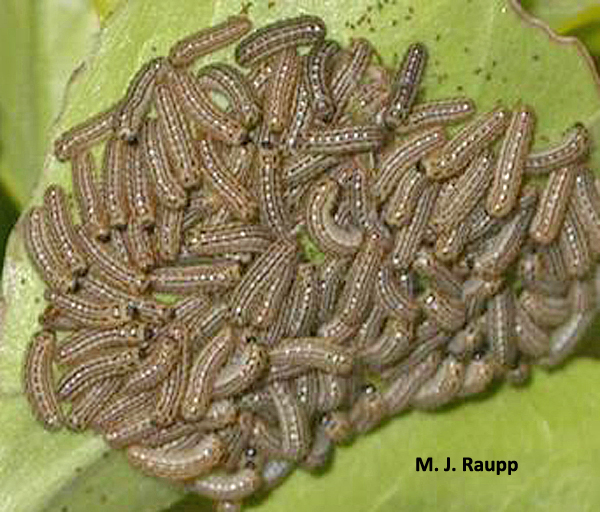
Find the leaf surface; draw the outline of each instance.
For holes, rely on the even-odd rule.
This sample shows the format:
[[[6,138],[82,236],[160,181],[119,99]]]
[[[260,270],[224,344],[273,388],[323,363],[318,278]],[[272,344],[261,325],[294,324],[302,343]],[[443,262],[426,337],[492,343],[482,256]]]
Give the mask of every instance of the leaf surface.
[[[588,359],[573,362],[562,371],[547,375],[537,371],[533,384],[519,391],[505,387],[483,399],[432,414],[412,413],[399,418],[337,454],[333,469],[317,478],[298,471],[283,486],[255,507],[257,511],[343,510],[357,512],[452,510],[538,511],[589,510],[600,501],[598,485],[600,440],[595,434],[600,426],[600,374],[596,361]],[[531,104],[538,113],[537,147],[556,142],[573,122],[583,121],[600,141],[600,98],[598,81],[580,46],[556,38],[530,21],[507,1],[438,0],[430,2],[403,0],[374,1],[314,0],[291,1],[254,2],[248,12],[257,25],[282,17],[310,12],[324,17],[332,36],[346,45],[352,37],[369,37],[387,64],[395,66],[408,42],[425,41],[431,54],[423,96],[430,99],[466,94],[476,100],[479,110],[487,110],[500,101],[510,107],[520,102]],[[3,277],[4,310],[0,362],[0,496],[8,496],[7,512],[34,512],[53,504],[51,510],[112,510],[100,494],[122,496],[118,510],[154,511],[176,499],[179,492],[160,482],[149,481],[125,466],[120,457],[106,456],[106,447],[92,436],[47,433],[34,424],[21,393],[21,365],[24,352],[43,307],[42,286],[25,255],[19,225],[11,237]],[[63,114],[51,136],[115,102],[124,92],[130,77],[145,60],[165,52],[177,38],[239,12],[239,4],[225,1],[169,0],[120,2],[107,21],[99,43],[67,90]],[[516,474],[462,473],[461,461],[464,456],[488,460],[518,460],[519,468]],[[32,202],[39,203],[44,188],[54,181],[70,188],[69,167],[47,156]],[[415,457],[432,457],[440,472],[415,472]],[[444,474],[445,457],[451,457],[458,470]],[[176,510],[198,510],[197,502],[188,500]],[[15,461],[19,461],[19,473],[11,477]],[[213,57],[218,59],[231,54],[230,49]],[[597,150],[592,157],[598,169]],[[86,486],[92,490],[86,501]]]

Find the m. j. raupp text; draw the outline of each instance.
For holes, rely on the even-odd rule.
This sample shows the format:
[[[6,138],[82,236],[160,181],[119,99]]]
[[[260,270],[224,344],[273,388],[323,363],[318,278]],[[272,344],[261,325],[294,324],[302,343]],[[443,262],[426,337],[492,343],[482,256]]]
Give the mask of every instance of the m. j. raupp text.
[[[463,457],[462,462],[462,472],[491,472],[499,475],[505,472],[510,475],[518,470],[518,462],[515,460],[478,460],[468,457]],[[429,457],[424,460],[420,457],[416,457],[416,471],[438,471],[438,467],[434,467],[432,457]],[[456,467],[453,466],[450,457],[447,457],[445,467],[441,469],[445,472],[452,471],[456,471]]]

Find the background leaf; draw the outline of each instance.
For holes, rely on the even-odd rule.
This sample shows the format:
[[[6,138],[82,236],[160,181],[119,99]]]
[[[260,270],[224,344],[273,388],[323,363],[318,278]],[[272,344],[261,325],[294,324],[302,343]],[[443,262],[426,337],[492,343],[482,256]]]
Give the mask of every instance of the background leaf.
[[[562,35],[575,36],[582,40],[588,49],[596,58],[600,57],[600,6],[596,0],[522,0],[523,7],[537,17],[545,21],[553,30]]]
[[[348,510],[354,512],[453,510],[566,510],[591,510],[599,501],[597,486],[599,441],[597,437],[600,375],[594,361],[578,361],[552,376],[537,374],[533,384],[522,390],[502,389],[490,397],[434,414],[408,414],[340,452],[331,471],[318,478],[298,472],[284,485],[256,508],[263,510]],[[540,117],[536,143],[543,146],[554,140],[575,121],[583,121],[600,138],[600,94],[590,64],[575,45],[552,40],[548,33],[523,21],[506,1],[438,0],[434,2],[386,1],[303,0],[295,3],[273,0],[254,2],[248,11],[257,25],[302,12],[318,13],[327,21],[332,36],[345,44],[353,37],[366,36],[373,41],[387,64],[396,65],[407,43],[422,39],[429,47],[431,56],[425,87],[425,97],[434,98],[463,94],[473,97],[482,111],[501,101],[511,107],[518,102],[530,103]],[[47,433],[33,423],[21,393],[20,374],[23,353],[43,307],[42,284],[26,259],[18,226],[11,238],[3,275],[5,305],[0,365],[0,496],[8,496],[6,511],[65,510],[110,510],[116,504],[101,501],[104,488],[121,497],[120,510],[155,510],[174,500],[179,492],[161,483],[145,479],[124,465],[120,457],[108,456],[102,442],[90,436]],[[34,140],[38,149],[61,130],[110,105],[124,92],[129,78],[145,60],[165,52],[175,39],[239,11],[239,6],[226,1],[171,0],[130,0],[121,2],[107,21],[98,46],[68,89],[64,111],[54,131]],[[441,466],[444,458],[516,459],[521,467],[515,475],[415,473],[415,456],[433,456]],[[70,187],[68,167],[48,157],[34,194],[36,204],[50,181]],[[197,499],[179,503],[177,510],[197,510]],[[11,476],[18,462],[18,477]]]

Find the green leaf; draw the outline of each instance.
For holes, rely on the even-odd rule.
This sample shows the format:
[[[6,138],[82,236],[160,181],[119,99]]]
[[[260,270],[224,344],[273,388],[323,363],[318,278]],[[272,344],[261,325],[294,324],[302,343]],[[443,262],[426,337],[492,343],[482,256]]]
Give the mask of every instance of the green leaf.
[[[37,180],[50,139],[48,131],[52,121],[58,115],[65,87],[74,68],[91,49],[98,26],[97,18],[88,0],[63,1],[59,0],[3,0],[0,4],[0,58],[3,68],[0,78],[0,186],[20,207],[26,203]]]
[[[537,374],[532,385],[520,391],[503,387],[484,400],[463,404],[435,414],[409,414],[393,421],[379,431],[338,452],[333,469],[317,479],[298,470],[288,482],[257,506],[257,510],[347,510],[359,512],[445,510],[527,510],[562,511],[566,509],[589,510],[600,501],[597,488],[599,447],[600,374],[594,361],[580,360],[551,375]],[[257,25],[305,11],[321,15],[329,24],[331,36],[347,44],[351,37],[366,36],[375,43],[387,65],[396,64],[409,41],[424,40],[432,54],[424,88],[427,99],[463,94],[474,98],[482,111],[501,101],[509,106],[525,101],[538,111],[537,144],[542,146],[560,138],[562,132],[576,121],[583,121],[600,141],[600,98],[597,78],[579,46],[559,40],[523,17],[517,7],[504,1],[440,0],[426,2],[391,0],[378,2],[334,0],[302,0],[296,3],[273,0],[248,8]],[[122,465],[120,457],[103,459],[106,450],[100,441],[90,436],[47,433],[33,423],[21,393],[20,375],[23,353],[43,307],[42,285],[25,256],[19,225],[10,240],[3,278],[4,311],[0,366],[0,496],[7,497],[5,511],[34,512],[56,503],[74,510],[102,510],[102,489],[121,497],[121,510],[153,510],[175,499],[175,491],[159,481],[143,486],[129,484],[142,476]],[[111,104],[124,92],[129,78],[146,59],[166,52],[170,44],[183,35],[240,11],[238,4],[229,1],[167,0],[119,2],[118,7],[108,19],[99,44],[68,89],[63,114],[51,136]],[[510,459],[519,461],[519,470],[514,475],[465,474],[459,469],[453,473],[415,473],[415,458],[432,456],[441,467],[447,455],[458,465],[463,456],[484,459]],[[33,200],[38,204],[44,188],[53,181],[69,187],[69,167],[47,157]],[[180,511],[194,506],[194,499],[177,506]],[[120,478],[109,478],[113,464]],[[593,156],[596,169],[599,157],[597,150]],[[93,490],[87,502],[86,488]]]
[[[521,5],[533,15],[547,23],[553,30],[562,35],[568,35],[577,37],[582,40],[588,49],[596,58],[600,58],[600,6],[596,0],[524,0]]]

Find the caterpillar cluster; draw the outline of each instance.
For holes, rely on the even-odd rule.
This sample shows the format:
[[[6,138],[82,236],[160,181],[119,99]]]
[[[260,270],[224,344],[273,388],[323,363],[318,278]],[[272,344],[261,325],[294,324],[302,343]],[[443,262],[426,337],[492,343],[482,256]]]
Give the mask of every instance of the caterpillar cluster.
[[[26,357],[24,384],[34,414],[49,429],[93,430],[147,474],[184,484],[188,489],[214,499],[222,510],[236,510],[245,497],[276,487],[295,467],[316,470],[326,464],[336,444],[345,443],[410,408],[432,409],[485,390],[494,380],[524,381],[532,365],[556,366],[571,354],[595,314],[600,248],[600,203],[598,185],[586,163],[590,147],[589,135],[581,123],[571,127],[554,147],[532,153],[535,119],[533,109],[523,104],[479,113],[468,97],[418,101],[428,53],[423,43],[410,44],[395,74],[379,64],[374,47],[366,39],[354,39],[347,49],[327,37],[325,23],[314,15],[285,19],[251,32],[249,19],[238,15],[177,42],[166,57],[151,59],[133,78],[124,97],[108,109],[69,130],[55,141],[55,157],[71,165],[75,209],[65,188],[50,184],[41,205],[29,210],[24,225],[27,252],[47,286],[40,330],[33,338]],[[214,63],[192,71],[195,59],[237,42],[234,65]],[[99,146],[103,152],[99,173],[94,151]]]

